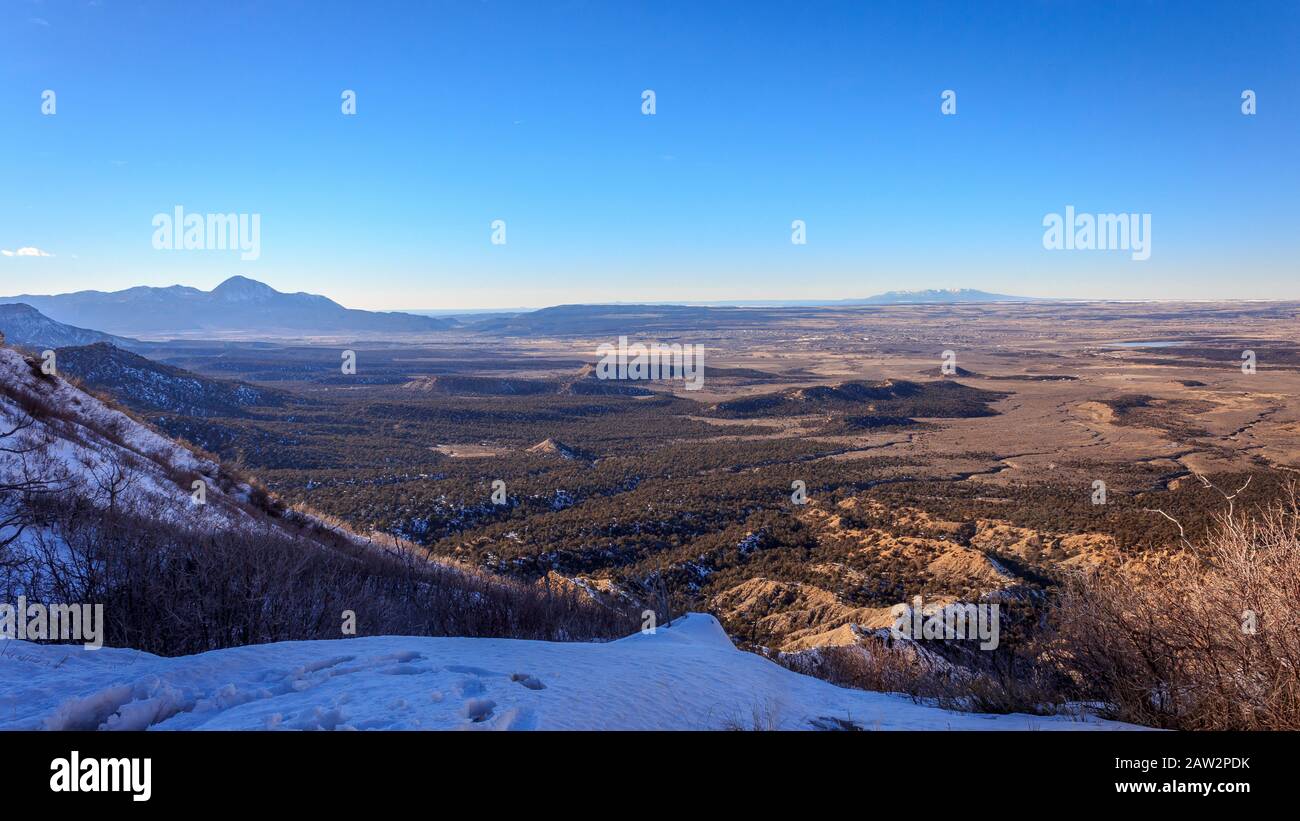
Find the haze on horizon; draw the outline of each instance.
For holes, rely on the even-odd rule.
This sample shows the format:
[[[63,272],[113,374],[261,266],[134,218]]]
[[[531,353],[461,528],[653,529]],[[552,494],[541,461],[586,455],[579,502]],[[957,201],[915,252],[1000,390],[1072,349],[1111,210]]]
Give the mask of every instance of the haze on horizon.
[[[159,1],[132,5],[19,0],[0,9],[0,165],[8,190],[0,202],[0,295],[182,284],[208,290],[235,274],[370,310],[443,310],[601,303],[856,299],[891,290],[967,288],[1021,296],[1076,299],[1300,299],[1300,237],[1293,220],[1300,177],[1293,146],[1300,121],[1300,6],[1262,2],[1245,13],[1224,4],[1158,2],[1101,8],[1047,4],[992,10],[928,2],[880,7],[842,1],[801,16],[776,3],[707,8],[681,4],[454,3],[361,18],[341,5],[198,2],[184,18]],[[1085,213],[1150,214],[1152,255],[1143,262],[1122,251],[1049,251],[1043,247],[1043,218],[1071,206]],[[248,261],[232,250],[156,250],[151,219],[180,205],[192,213],[260,214],[260,254]],[[340,112],[342,91],[356,91],[356,115]],[[941,114],[941,93],[956,91],[956,114]],[[793,220],[805,222],[807,244],[791,243]],[[506,244],[491,243],[493,220],[506,223]],[[57,112],[42,114],[44,90],[57,92]],[[1241,94],[1255,93],[1258,112],[1243,115]],[[655,91],[655,114],[641,113],[646,89]]]

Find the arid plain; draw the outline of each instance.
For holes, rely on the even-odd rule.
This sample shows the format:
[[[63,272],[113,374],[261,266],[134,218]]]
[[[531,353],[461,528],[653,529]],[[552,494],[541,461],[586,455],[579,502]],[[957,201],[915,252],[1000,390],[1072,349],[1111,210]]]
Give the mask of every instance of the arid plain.
[[[919,595],[937,602],[992,596],[1034,603],[1072,567],[1136,571],[1181,549],[1179,527],[1194,540],[1231,504],[1241,511],[1279,499],[1300,463],[1300,347],[1295,303],[1023,303],[796,308],[567,306],[514,317],[484,318],[453,331],[380,343],[343,339],[158,343],[150,357],[212,376],[245,380],[277,393],[280,405],[235,416],[153,414],[153,422],[245,468],[280,496],[428,554],[540,584],[578,585],[595,595],[714,611],[742,644],[789,651],[855,640],[853,630],[888,625],[890,607]],[[636,342],[705,346],[705,379],[697,391],[680,380],[600,380],[595,351],[622,336]],[[357,374],[339,375],[339,350],[356,350]]]

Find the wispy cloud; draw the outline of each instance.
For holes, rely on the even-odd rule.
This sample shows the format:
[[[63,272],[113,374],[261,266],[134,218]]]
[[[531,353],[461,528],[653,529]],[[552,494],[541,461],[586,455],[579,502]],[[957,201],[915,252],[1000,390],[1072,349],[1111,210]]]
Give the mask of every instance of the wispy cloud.
[[[7,257],[53,257],[53,254],[36,247],[29,246],[19,248],[15,250],[0,249],[0,255]]]

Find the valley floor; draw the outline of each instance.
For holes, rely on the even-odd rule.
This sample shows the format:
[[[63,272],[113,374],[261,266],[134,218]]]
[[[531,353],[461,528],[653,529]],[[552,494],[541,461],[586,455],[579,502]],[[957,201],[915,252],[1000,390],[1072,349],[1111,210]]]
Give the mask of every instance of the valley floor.
[[[692,613],[651,635],[638,634],[610,643],[560,643],[496,639],[407,637],[392,636],[254,645],[168,659],[127,649],[83,650],[80,646],[38,645],[16,640],[0,642],[0,729],[495,729],[606,730],[830,729],[850,724],[864,730],[1069,730],[1136,729],[1128,725],[1092,719],[960,713],[917,704],[904,697],[846,689],[787,670],[759,656],[735,649],[714,617]]]

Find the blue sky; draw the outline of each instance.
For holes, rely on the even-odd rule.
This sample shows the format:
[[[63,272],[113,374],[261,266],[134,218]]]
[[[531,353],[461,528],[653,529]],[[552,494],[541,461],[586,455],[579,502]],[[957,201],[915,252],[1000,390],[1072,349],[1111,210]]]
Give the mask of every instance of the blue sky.
[[[1300,157],[1300,4],[1293,2],[716,2],[203,2],[1,0],[0,16],[0,249],[38,248],[52,256],[0,256],[0,294],[179,284],[208,288],[239,272],[283,290],[322,292],[350,306],[381,309],[534,306],[572,302],[859,297],[890,289],[965,287],[1036,296],[1127,298],[1300,298]],[[1084,213],[1151,213],[1152,257],[1138,262],[1122,251],[1045,251],[1042,219],[1069,205]],[[156,251],[151,220],[178,205],[189,211],[261,214],[261,256],[244,262],[235,251]],[[1241,114],[1242,89],[1256,91],[1258,114]],[[939,112],[944,89],[957,91],[957,115]],[[357,92],[356,116],[339,111],[344,88]],[[807,222],[807,245],[790,243],[794,219]],[[506,220],[507,244],[491,244],[491,222]],[[56,91],[56,114],[41,114],[43,90]],[[656,114],[640,113],[644,89],[656,92]]]

